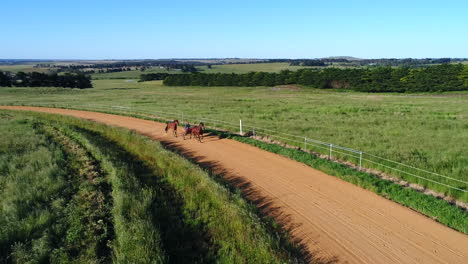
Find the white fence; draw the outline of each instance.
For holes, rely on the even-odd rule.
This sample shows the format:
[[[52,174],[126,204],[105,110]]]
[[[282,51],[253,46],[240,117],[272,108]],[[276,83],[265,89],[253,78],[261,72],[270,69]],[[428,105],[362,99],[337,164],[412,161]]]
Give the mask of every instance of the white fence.
[[[363,168],[373,169],[397,176],[400,178],[409,182],[421,184],[425,186],[429,182],[437,185],[444,186],[450,189],[464,193],[468,192],[468,183],[467,181],[450,177],[426,170],[374,155],[369,153],[340,146],[330,143],[304,137],[247,125],[240,120],[239,123],[230,122],[203,117],[185,114],[181,112],[177,113],[144,110],[131,107],[114,105],[98,105],[90,104],[75,106],[64,104],[55,104],[45,103],[33,105],[86,110],[94,110],[107,112],[131,114],[163,120],[172,120],[177,119],[182,123],[190,122],[195,123],[203,122],[208,128],[225,130],[231,132],[243,134],[244,131],[249,131],[258,136],[264,136],[283,143],[301,148],[306,151],[311,151],[325,155],[331,160],[340,160],[352,163],[360,170]]]

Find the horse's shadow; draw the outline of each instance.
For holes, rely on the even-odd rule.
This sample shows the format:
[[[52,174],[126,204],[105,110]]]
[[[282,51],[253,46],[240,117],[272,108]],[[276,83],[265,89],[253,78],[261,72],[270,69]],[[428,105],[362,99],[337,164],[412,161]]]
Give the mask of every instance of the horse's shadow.
[[[222,138],[217,135],[210,132],[205,132],[201,141],[201,143],[207,142],[211,142],[221,140]],[[182,130],[178,130],[177,133],[177,138],[181,138],[184,140],[196,140],[198,139],[190,135],[185,135],[185,139],[183,135],[183,133],[186,131]]]

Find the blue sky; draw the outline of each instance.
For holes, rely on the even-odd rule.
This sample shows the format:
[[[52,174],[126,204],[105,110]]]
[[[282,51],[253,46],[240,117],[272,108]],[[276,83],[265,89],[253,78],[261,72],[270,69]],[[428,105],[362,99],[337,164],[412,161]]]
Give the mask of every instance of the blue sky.
[[[228,1],[136,0],[132,1],[82,0],[57,1],[19,0],[3,0],[0,6],[0,23],[2,27],[0,41],[0,58],[31,59],[127,59],[240,57],[245,58],[313,58],[344,55],[365,58],[379,58],[468,57],[468,1],[413,1],[409,0],[377,1],[342,1],[338,0],[306,1],[263,1],[249,0]]]

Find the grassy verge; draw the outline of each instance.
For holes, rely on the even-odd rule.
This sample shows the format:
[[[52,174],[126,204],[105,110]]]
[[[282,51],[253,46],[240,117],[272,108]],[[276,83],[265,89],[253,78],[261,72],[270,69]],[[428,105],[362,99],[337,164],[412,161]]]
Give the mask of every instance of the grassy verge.
[[[61,146],[65,151],[68,158],[67,166],[76,172],[76,177],[69,182],[69,186],[74,189],[74,194],[68,202],[67,207],[64,211],[64,216],[62,221],[67,224],[67,229],[62,240],[60,248],[54,251],[54,260],[60,262],[109,262],[112,255],[111,242],[114,235],[113,230],[111,210],[112,206],[111,187],[108,182],[107,175],[101,168],[99,162],[92,157],[88,151],[62,131],[57,128],[36,120],[34,124],[38,131],[39,131]]]
[[[65,206],[62,200],[62,195],[69,196],[70,190],[66,190],[67,182],[65,160],[64,154],[58,146],[49,142],[45,136],[38,134],[34,130],[30,121],[26,119],[16,118],[12,115],[0,114],[0,132],[2,136],[0,143],[0,255],[0,261],[7,263],[14,261],[43,261],[56,245],[55,241],[63,232],[61,228],[50,228],[60,215],[59,211],[63,210]],[[55,210],[58,206],[62,210]]]
[[[146,254],[157,252],[158,257],[142,258],[143,262],[175,262],[173,261],[236,263],[270,263],[301,262],[305,260],[305,256],[298,246],[291,242],[285,234],[271,227],[271,223],[263,220],[257,215],[256,208],[245,201],[239,192],[232,192],[215,181],[205,172],[181,157],[165,149],[158,143],[129,131],[73,118],[35,113],[29,114],[40,119],[47,119],[48,125],[58,127],[63,132],[86,148],[108,174],[112,185],[114,225],[116,238],[112,246],[114,250],[114,260],[118,262],[131,262],[141,256],[145,256],[145,239],[153,241],[156,250],[147,250]],[[144,250],[137,254],[134,250]],[[133,226],[140,223],[139,227]]]
[[[374,175],[356,170],[341,164],[314,156],[300,150],[287,148],[275,144],[271,144],[248,138],[216,131],[209,131],[223,137],[227,137],[243,143],[249,144],[264,150],[278,154],[305,164],[319,170],[374,192],[379,195],[403,205],[421,213],[443,224],[468,235],[468,213],[465,211],[452,205],[445,201],[419,192],[410,188],[406,188],[390,181],[381,179]]]
[[[165,253],[161,246],[160,230],[158,226],[154,225],[151,210],[152,203],[157,195],[153,190],[142,185],[138,177],[144,176],[137,172],[134,164],[125,162],[125,161],[116,157],[115,149],[112,144],[103,144],[99,137],[95,137],[91,138],[85,130],[80,131],[65,124],[58,122],[49,122],[49,125],[53,126],[72,138],[89,151],[90,155],[102,166],[102,170],[108,175],[109,183],[112,187],[112,198],[113,202],[112,215],[113,224],[115,231],[115,239],[112,243],[113,255],[113,260],[118,263],[164,263],[166,259]],[[92,211],[100,212],[99,207]]]
[[[2,227],[0,231],[0,261],[6,263],[25,263],[62,262],[107,262],[110,258],[110,249],[106,243],[112,239],[112,226],[109,221],[108,200],[100,189],[103,176],[84,150],[69,138],[53,128],[41,124],[30,118],[5,114],[0,114],[0,129],[3,137],[0,146],[0,223]]]

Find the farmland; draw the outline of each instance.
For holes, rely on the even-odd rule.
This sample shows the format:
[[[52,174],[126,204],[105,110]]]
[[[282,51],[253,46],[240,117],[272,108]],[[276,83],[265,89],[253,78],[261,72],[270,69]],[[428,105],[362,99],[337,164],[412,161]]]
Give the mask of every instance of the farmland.
[[[47,72],[48,70],[48,68],[35,68],[33,64],[27,65],[29,64],[21,64],[17,65],[0,65],[0,71],[18,72],[42,72]]]
[[[464,233],[467,232],[467,213],[441,200],[354,169],[307,154],[299,150],[289,149],[273,144],[269,144],[243,137],[236,136],[232,138],[257,147],[250,147],[244,144],[212,135],[207,136],[202,144],[196,141],[172,137],[164,133],[164,124],[130,117],[65,109],[30,107],[9,107],[9,109],[28,110],[66,115],[88,119],[101,123],[127,128],[161,142],[171,150],[176,150],[205,167],[217,168],[213,172],[219,171],[230,186],[237,186],[258,206],[267,212],[273,213],[274,217],[293,226],[293,234],[306,243],[309,252],[320,260],[344,259],[359,263],[364,259],[385,263],[402,261],[411,263],[417,260],[429,263],[441,258],[446,259],[452,263],[458,263],[467,256],[466,245],[467,236],[436,223],[434,219]],[[199,194],[205,202],[207,198],[196,183],[200,181],[195,178],[181,192],[182,196],[188,195],[193,204],[193,194]],[[304,235],[313,230],[315,226],[320,226],[324,231],[332,230],[340,234],[347,232],[346,236],[336,235],[326,232],[310,241]],[[207,224],[216,229],[212,222],[226,214],[222,207],[205,205],[201,208],[213,208],[213,217],[202,218],[211,220]],[[154,160],[161,165],[160,171],[172,171],[173,166],[165,166],[163,156],[155,154]],[[411,253],[382,255],[389,247],[380,247],[379,244],[395,240],[399,243],[389,243],[391,252],[406,252]],[[429,216],[430,218],[387,200],[393,200]],[[329,175],[336,176],[372,191],[368,192],[352,184],[349,184]],[[112,146],[111,142],[99,138],[98,143],[108,148]],[[146,152],[137,147],[145,161],[153,152]],[[297,160],[327,173],[327,174],[299,164],[291,159]],[[132,137],[130,146],[141,145]],[[169,180],[173,177],[182,180],[181,176],[171,173]],[[406,220],[403,226],[398,215],[403,215]],[[119,152],[112,150],[112,157],[120,156]],[[147,174],[139,174],[138,179],[145,179]],[[121,130],[116,129],[116,133],[125,137]],[[226,238],[221,238],[220,243],[226,245]],[[263,151],[259,148],[266,149],[279,155]],[[225,224],[234,221],[231,216]],[[226,206],[226,202],[220,201],[219,205]],[[377,196],[371,192],[377,193],[387,198]],[[132,186],[128,181],[123,186]],[[436,253],[428,255],[427,250]],[[146,141],[143,146],[147,145],[152,141]],[[221,216],[215,213],[222,210]],[[277,211],[279,205],[283,209]],[[175,164],[177,169],[181,164]],[[243,240],[240,245],[247,243]],[[167,215],[163,211],[161,216]],[[372,214],[372,221],[368,221]],[[290,158],[286,159],[278,155]]]
[[[38,114],[23,114],[1,110],[0,116],[2,139],[0,146],[0,206],[0,222],[2,226],[0,234],[0,257],[2,262],[10,263],[41,262],[131,262],[152,263],[181,262],[244,262],[281,263],[302,259],[298,249],[271,225],[258,217],[255,208],[244,201],[238,193],[232,192],[215,181],[203,171],[177,155],[166,150],[158,143],[129,131],[71,118]]]
[[[209,68],[206,66],[199,66],[195,67],[201,72],[206,73],[245,73],[255,71],[278,72],[282,70],[289,70],[293,71],[305,68],[313,68],[315,67],[299,66],[291,66],[286,62],[284,63],[269,63],[235,64],[213,65]],[[138,79],[141,74],[158,73],[169,73],[174,74],[183,73],[179,70],[170,70],[158,67],[149,67],[143,73],[142,71],[133,69],[129,71],[112,72],[96,73],[92,74],[92,78],[97,80],[112,79]],[[0,71],[4,71],[17,72],[21,71],[26,72],[34,72],[32,71],[46,72],[54,68],[42,67],[35,68],[33,63],[28,64],[8,65],[0,65]],[[58,65],[56,66],[71,64],[75,64],[78,62],[53,62],[52,65]],[[80,62],[86,65],[87,62]],[[93,67],[90,63],[90,69]]]
[[[141,74],[160,73],[167,73],[176,74],[181,73],[181,71],[171,70],[162,69],[157,67],[153,67],[148,69],[143,72],[139,70],[135,70],[120,72],[98,73],[92,74],[92,78],[95,79],[138,79]]]
[[[245,73],[255,71],[278,72],[282,70],[292,70],[292,71],[304,68],[312,68],[314,67],[294,66],[290,66],[289,63],[256,63],[252,64],[234,64],[216,65],[212,65],[210,69],[206,66],[198,66],[197,68],[200,72],[207,73]],[[151,67],[143,72],[136,70],[129,71],[125,72],[103,73],[96,73],[91,76],[95,79],[137,79],[141,74],[156,73],[170,73],[174,74],[181,73],[181,71],[174,70],[170,70],[162,69],[158,67]]]
[[[0,221],[6,228],[0,235],[1,262],[70,262],[160,262],[247,262],[270,263],[313,260],[315,256],[333,259],[334,249],[340,257],[351,257],[340,247],[371,232],[381,232],[386,215],[364,232],[356,232],[341,244],[318,253],[314,243],[329,244],[326,240],[319,239],[307,244],[307,253],[295,241],[297,233],[283,231],[277,223],[288,224],[277,217],[278,222],[264,217],[266,212],[256,207],[257,201],[239,185],[222,180],[211,169],[207,172],[167,149],[173,149],[127,130],[70,118],[36,113],[21,113],[1,110],[1,128],[6,140],[0,146],[0,172],[7,176],[0,183],[2,217]],[[466,235],[467,211],[451,205],[455,200],[468,202],[468,193],[449,187],[453,186],[463,190],[466,186],[453,180],[434,176],[435,183],[399,173],[390,175],[446,195],[450,203],[402,185],[302,152],[303,147],[319,155],[327,155],[329,150],[310,144],[304,146],[304,140],[277,133],[287,133],[363,151],[368,155],[373,155],[400,162],[466,182],[468,155],[464,142],[468,142],[468,92],[422,93],[362,93],[349,90],[325,89],[296,85],[237,87],[165,86],[162,81],[137,82],[141,73],[161,72],[182,73],[153,67],[145,70],[93,74],[93,89],[68,89],[49,87],[0,87],[0,105],[35,105],[94,110],[148,118],[179,119],[193,124],[202,121],[209,126],[236,132],[241,118],[245,131],[256,130],[262,141],[211,131],[294,160],[354,184],[423,214]],[[296,70],[285,63],[261,63],[257,64],[215,65],[203,72],[241,72],[255,70],[275,72],[284,69]],[[314,185],[315,176],[298,174],[277,176],[276,188],[283,188],[283,178],[301,176],[310,183],[304,193],[314,200],[321,199],[321,185]],[[327,230],[336,230],[341,226],[334,215],[322,214],[326,222],[314,218],[312,226],[318,223]],[[380,210],[366,203],[370,196],[360,201],[364,206],[361,213],[355,215],[353,209],[342,217],[352,217],[361,226],[360,214],[370,210]],[[307,211],[316,212],[327,199],[317,203],[306,203]],[[268,143],[272,140],[284,142],[301,149],[291,149]],[[304,223],[303,229],[297,232],[309,232],[311,223],[307,219],[290,224]],[[333,158],[358,163],[356,159],[348,159],[336,151]],[[13,186],[23,186],[26,195],[21,195]],[[285,197],[286,207],[298,208]],[[384,166],[372,168],[391,173]],[[352,246],[367,248],[366,242]],[[225,171],[242,170],[240,165]],[[246,165],[256,159],[252,158],[241,163]],[[209,149],[213,142],[201,143]],[[33,169],[38,171],[34,178],[30,175]],[[151,137],[166,143],[166,139]],[[175,147],[181,153],[191,153]],[[373,165],[364,160],[363,166]],[[264,176],[257,179],[262,183]]]
[[[113,105],[135,108],[146,111],[164,111],[178,114],[174,118],[181,118],[182,113],[237,123],[241,118],[246,126],[267,128],[281,132],[289,133],[353,148],[386,158],[466,181],[468,158],[465,146],[459,142],[468,142],[468,92],[455,92],[439,94],[371,94],[330,90],[320,90],[306,87],[299,89],[260,87],[164,87],[159,81],[139,83],[122,80],[94,80],[95,88],[83,91],[54,88],[0,88],[0,104],[66,104],[80,108],[86,104]],[[428,185],[440,192],[452,193],[442,186]],[[468,197],[453,192],[459,199],[467,201]]]
[[[466,24],[467,0],[453,5],[437,1],[421,3],[409,1],[343,1],[338,4],[330,1],[271,1],[266,4],[259,1],[143,1],[136,3],[126,1],[62,2],[44,1],[7,1],[1,5],[5,39],[0,44],[0,263],[150,263],[359,264],[468,263],[468,62]]]

